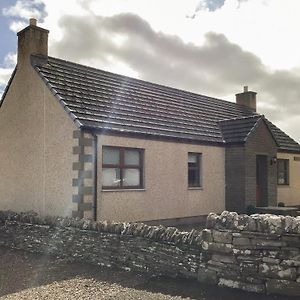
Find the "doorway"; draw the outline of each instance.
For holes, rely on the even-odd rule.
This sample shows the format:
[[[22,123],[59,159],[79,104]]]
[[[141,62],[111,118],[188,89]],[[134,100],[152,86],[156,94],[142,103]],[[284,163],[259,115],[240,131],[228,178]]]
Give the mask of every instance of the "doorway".
[[[268,157],[265,155],[257,155],[256,158],[256,206],[268,206]]]

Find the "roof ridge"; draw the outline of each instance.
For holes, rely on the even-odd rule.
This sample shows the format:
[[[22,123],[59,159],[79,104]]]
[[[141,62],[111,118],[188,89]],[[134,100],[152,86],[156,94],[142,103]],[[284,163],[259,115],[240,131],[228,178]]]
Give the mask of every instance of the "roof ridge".
[[[254,115],[245,116],[230,118],[221,120],[216,123],[219,123],[231,121],[239,120],[259,118],[260,120],[260,118],[264,118],[264,115],[260,114],[252,114]]]
[[[262,121],[260,120],[264,120],[264,116],[262,114],[262,117],[258,118],[248,133],[245,137],[244,140],[245,143],[249,137],[254,131],[258,126],[258,124]],[[271,133],[273,140],[274,138],[274,140],[276,144],[276,140],[272,134]]]

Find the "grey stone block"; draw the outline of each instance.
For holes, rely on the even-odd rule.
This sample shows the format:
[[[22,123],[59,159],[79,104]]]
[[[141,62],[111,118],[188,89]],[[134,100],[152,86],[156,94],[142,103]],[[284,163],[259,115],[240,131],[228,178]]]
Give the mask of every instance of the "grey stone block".
[[[250,275],[250,276],[255,277],[257,278],[258,272],[258,264],[254,262],[242,262],[240,265],[240,267],[241,273],[243,277],[246,277]]]
[[[215,243],[210,243],[204,242],[202,243],[202,247],[204,250],[208,250],[209,252],[226,253],[232,253],[233,251],[233,246],[231,244]]]
[[[253,246],[258,247],[266,247],[264,248],[271,247],[276,248],[280,247],[284,247],[286,246],[286,242],[282,241],[277,241],[269,240],[255,239],[257,238],[253,239],[252,240],[251,242]]]
[[[241,237],[233,237],[233,245],[236,246],[244,246],[251,245],[251,242],[249,238]]]
[[[208,229],[203,229],[202,234],[202,239],[207,242],[212,242],[213,240],[212,235],[212,231]]]
[[[282,266],[293,267],[300,267],[300,260],[286,259],[288,260],[283,260],[281,263]],[[300,272],[300,269],[299,270]]]
[[[265,291],[265,286],[262,284],[255,284],[233,280],[222,278],[219,279],[218,285],[221,287],[227,287],[231,288],[244,290],[249,292],[264,293]]]
[[[278,259],[270,257],[263,257],[262,260],[263,262],[269,264],[273,264],[278,265],[280,263],[280,259]]]
[[[84,178],[89,179],[93,178],[93,171],[91,170],[79,170],[78,174],[78,178]]]
[[[72,181],[72,186],[74,187],[78,187],[83,185],[83,180],[85,179],[81,178],[73,178]]]
[[[93,206],[93,204],[91,203],[79,203],[78,206],[78,210],[81,211],[88,211],[92,210]]]
[[[93,142],[94,140],[90,138],[79,138],[79,145],[82,146],[93,146]]]
[[[93,155],[89,154],[80,154],[79,157],[79,161],[86,163],[88,162],[92,163],[94,160]]]
[[[207,269],[204,267],[200,267],[198,271],[198,278],[197,278],[199,282],[207,284],[217,284],[218,280],[217,276],[217,272],[212,270]]]
[[[83,201],[83,195],[81,195],[75,194],[77,195],[72,195],[72,202],[75,203],[82,203]]]
[[[80,162],[73,162],[72,168],[75,172],[76,171],[84,170],[84,163],[79,161]]]
[[[236,260],[234,256],[230,255],[214,254],[212,254],[212,260],[217,262],[228,263],[232,264],[236,263]]]
[[[83,136],[83,132],[80,130],[74,130],[73,133],[73,138],[79,138]]]
[[[78,194],[81,195],[93,195],[93,191],[94,191],[93,187],[83,186],[79,186],[78,190]]]
[[[259,272],[260,276],[269,278],[284,279],[295,280],[297,275],[296,268],[292,267],[288,267],[276,265],[272,265],[265,263],[263,263],[259,265]]]
[[[84,154],[84,146],[73,146],[73,154],[75,155],[79,154],[77,155],[81,154]]]
[[[213,230],[213,238],[214,242],[223,243],[232,243],[232,233],[227,231],[219,231]]]
[[[266,288],[267,294],[279,294],[291,296],[299,296],[300,294],[300,283],[292,281],[284,280],[269,279],[266,283]]]

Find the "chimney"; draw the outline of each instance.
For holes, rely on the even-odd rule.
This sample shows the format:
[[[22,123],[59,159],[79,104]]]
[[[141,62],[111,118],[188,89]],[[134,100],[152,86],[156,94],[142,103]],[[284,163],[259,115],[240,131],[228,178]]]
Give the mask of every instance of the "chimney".
[[[48,35],[49,31],[45,29],[41,28],[37,26],[37,20],[32,17],[29,21],[29,26],[17,33],[18,39],[18,59],[17,59],[19,68],[25,64],[30,64],[30,57],[32,54],[47,57],[48,53]]]
[[[256,95],[257,93],[252,91],[248,91],[248,86],[244,86],[244,91],[245,92],[236,94],[236,103],[242,105],[246,106],[253,110],[255,113],[256,111]]]

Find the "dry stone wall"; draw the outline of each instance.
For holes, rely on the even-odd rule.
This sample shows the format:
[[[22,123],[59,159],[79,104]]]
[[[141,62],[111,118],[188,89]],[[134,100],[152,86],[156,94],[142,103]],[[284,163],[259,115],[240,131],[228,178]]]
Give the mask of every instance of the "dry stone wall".
[[[256,214],[251,216],[241,215],[231,212],[224,212],[220,215],[210,214],[207,219],[207,229],[203,230],[202,254],[206,257],[200,264],[198,281],[249,291],[271,294],[300,295],[300,217],[265,215]]]
[[[198,267],[200,259],[201,247],[201,235],[200,231],[181,232],[175,228],[160,226],[150,226],[140,223],[130,223],[96,222],[88,220],[73,218],[58,218],[54,217],[42,218],[33,213],[18,214],[10,212],[0,212],[0,245],[16,249],[21,249],[33,252],[46,254],[74,261],[84,262],[98,265],[150,273],[156,275],[182,276],[188,278],[197,278]]]
[[[207,219],[207,228],[202,231],[193,230],[189,232],[182,232],[175,228],[160,226],[150,226],[140,223],[95,222],[83,219],[50,217],[42,218],[33,213],[0,212],[0,245],[54,256],[70,260],[149,273],[155,275],[177,276],[196,279],[201,282],[259,293],[292,295],[300,297],[300,217],[265,215],[239,215],[235,213],[225,211],[220,215],[210,214]]]

